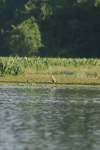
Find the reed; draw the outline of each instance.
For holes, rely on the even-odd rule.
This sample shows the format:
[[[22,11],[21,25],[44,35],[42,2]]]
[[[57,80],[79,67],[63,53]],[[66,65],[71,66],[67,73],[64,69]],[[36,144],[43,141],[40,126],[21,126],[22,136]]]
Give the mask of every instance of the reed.
[[[76,85],[99,85],[100,83],[100,69],[99,62],[100,64],[100,59],[92,59],[94,58],[86,59],[87,58],[79,59],[80,58],[75,59],[69,58],[70,59],[60,58],[44,58],[36,57],[32,58],[24,57],[0,57],[0,76],[1,74],[0,80],[0,84],[3,85],[6,83],[7,85],[11,84],[20,85],[28,85],[32,86],[39,85],[48,85],[46,86],[53,84],[50,79],[50,72],[49,68],[52,67],[53,71],[53,75],[54,75],[57,81],[57,86],[61,86]]]

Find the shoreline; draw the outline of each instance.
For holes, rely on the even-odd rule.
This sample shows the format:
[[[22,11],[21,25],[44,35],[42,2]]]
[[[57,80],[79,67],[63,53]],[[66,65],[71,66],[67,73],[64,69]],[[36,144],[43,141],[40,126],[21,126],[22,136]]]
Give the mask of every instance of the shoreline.
[[[44,76],[40,75],[35,74],[35,75],[32,76],[34,77],[30,77],[28,76],[27,78],[27,75],[23,76],[19,75],[21,76],[12,76],[0,77],[0,86],[22,86],[33,87],[37,86],[44,87],[100,87],[100,79],[96,78],[80,78],[64,77],[60,76],[62,75],[57,75],[55,76],[57,80],[57,83],[56,84],[52,83],[51,78],[49,76],[43,75]]]

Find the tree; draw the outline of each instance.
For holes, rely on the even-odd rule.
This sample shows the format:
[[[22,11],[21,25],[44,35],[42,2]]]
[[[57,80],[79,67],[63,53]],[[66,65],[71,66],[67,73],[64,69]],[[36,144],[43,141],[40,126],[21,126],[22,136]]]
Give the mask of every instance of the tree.
[[[41,43],[41,35],[39,29],[39,28],[34,17],[30,17],[30,18],[26,20],[20,24],[16,26],[16,27],[12,25],[13,29],[10,34],[11,34],[10,42],[8,43],[10,43],[9,48],[11,48],[12,54],[14,55],[18,54],[20,56],[29,56],[38,55],[38,49],[43,46]]]

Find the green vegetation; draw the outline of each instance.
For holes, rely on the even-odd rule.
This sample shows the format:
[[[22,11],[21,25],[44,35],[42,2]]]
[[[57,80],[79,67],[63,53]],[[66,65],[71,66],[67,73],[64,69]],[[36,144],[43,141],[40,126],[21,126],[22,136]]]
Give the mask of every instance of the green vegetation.
[[[52,67],[52,74],[55,78],[57,81],[56,86],[80,86],[90,86],[88,85],[95,86],[99,86],[100,84],[100,68],[99,64],[100,60],[98,59],[89,59],[83,58],[85,59],[78,59],[80,58],[75,59],[69,58],[70,59],[60,58],[45,58],[35,57],[31,58],[25,57],[0,57],[0,85],[14,85],[33,86],[55,86],[52,82],[51,79],[51,74],[50,67]]]
[[[37,51],[39,47],[42,47],[41,40],[41,38],[39,28],[35,21],[34,17],[32,17],[30,18],[22,23],[23,24],[18,25],[17,27],[13,26],[13,28],[10,41],[9,44],[10,42],[10,48],[12,52],[13,55],[15,56],[17,53],[19,56],[23,56],[27,55],[25,56],[37,55],[38,53],[38,51]]]
[[[25,72],[23,68],[23,66],[19,60],[19,59],[14,58],[16,59],[10,58],[2,58],[4,59],[0,58],[1,59],[0,64],[0,70],[1,76],[10,75],[18,75],[26,73]]]
[[[51,57],[55,57],[76,58],[99,58],[100,56],[100,50],[99,52],[100,46],[100,20],[99,22],[100,14],[100,0],[23,0],[0,0],[0,52],[0,56],[15,56],[26,57],[24,56],[30,57],[34,56]]]

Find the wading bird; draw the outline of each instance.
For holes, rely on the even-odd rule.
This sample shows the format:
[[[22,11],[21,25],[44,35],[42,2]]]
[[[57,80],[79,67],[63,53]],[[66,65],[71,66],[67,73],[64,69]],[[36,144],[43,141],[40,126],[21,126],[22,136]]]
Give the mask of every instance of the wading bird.
[[[51,69],[51,78],[53,83],[56,83],[56,80],[52,74],[52,68],[48,68]]]

